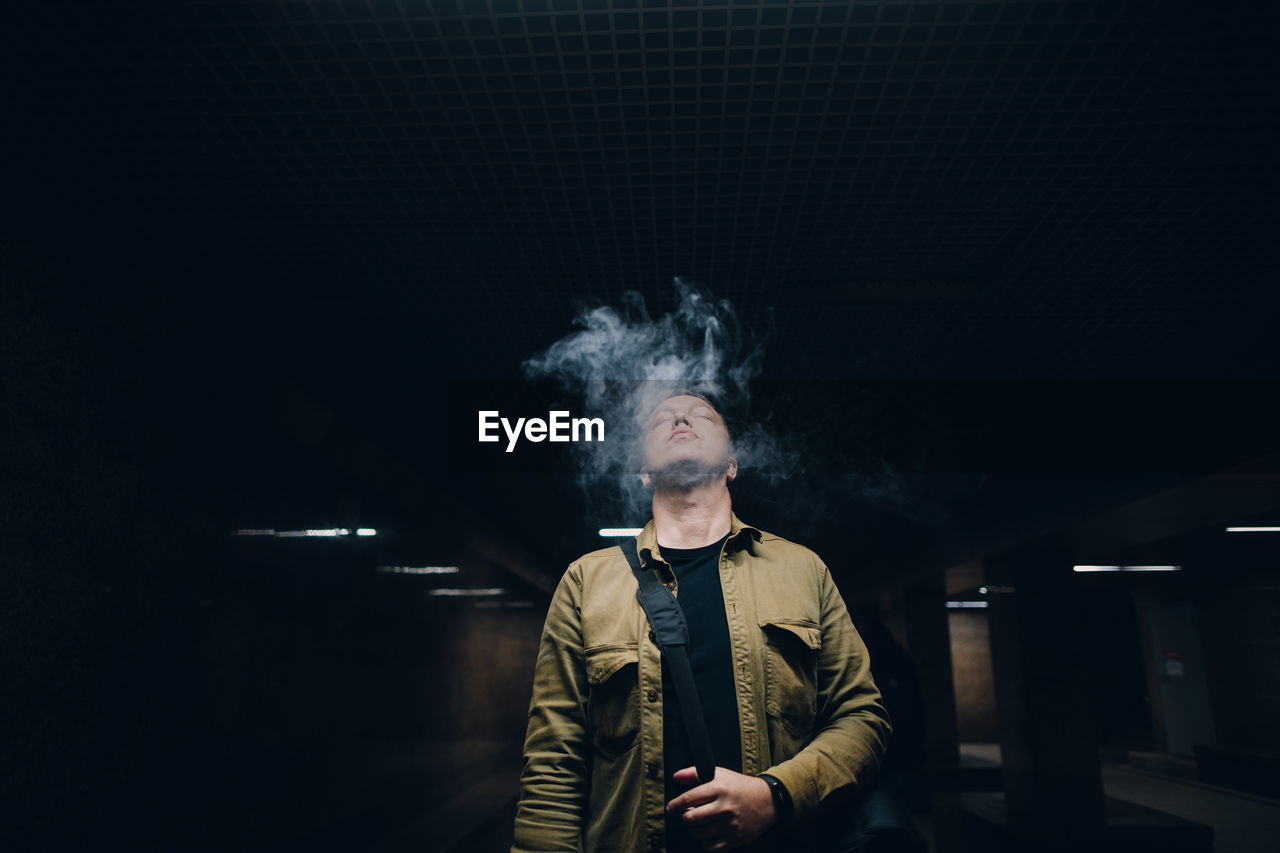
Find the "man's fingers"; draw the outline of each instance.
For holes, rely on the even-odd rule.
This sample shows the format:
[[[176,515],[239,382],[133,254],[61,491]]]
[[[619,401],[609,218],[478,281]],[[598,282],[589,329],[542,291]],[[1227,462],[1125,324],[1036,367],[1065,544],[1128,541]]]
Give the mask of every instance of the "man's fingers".
[[[705,820],[690,822],[686,820],[686,827],[691,836],[700,841],[728,840],[736,835],[734,828],[732,816],[725,814],[711,815]]]
[[[673,773],[673,780],[677,783],[696,786],[675,798],[667,804],[667,812],[674,812],[682,811],[711,802],[721,793],[719,786],[715,784],[716,780],[708,783],[698,784],[697,769],[693,767],[685,767]]]
[[[677,771],[673,774],[673,778],[677,783],[688,785],[702,784],[720,778],[721,774],[718,772],[724,768],[712,768],[713,779],[701,779],[698,775],[696,768],[692,767],[687,767]]]
[[[667,812],[678,812],[713,802],[719,794],[719,790],[714,787],[714,783],[708,783],[694,788],[677,797],[668,803]]]
[[[702,806],[685,810],[682,816],[683,821],[690,827],[712,825],[729,822],[733,817],[732,813],[725,811],[718,802],[713,802]]]
[[[692,767],[687,767],[676,771],[673,775],[673,780],[681,784],[690,785],[699,783],[696,768]]]

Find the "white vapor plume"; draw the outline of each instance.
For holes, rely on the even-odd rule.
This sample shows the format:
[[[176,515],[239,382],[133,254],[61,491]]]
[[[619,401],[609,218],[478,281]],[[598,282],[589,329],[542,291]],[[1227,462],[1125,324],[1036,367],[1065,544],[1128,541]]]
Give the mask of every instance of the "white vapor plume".
[[[580,465],[580,483],[589,494],[620,498],[629,517],[639,522],[646,518],[651,494],[641,483],[639,473],[642,461],[639,426],[658,403],[674,394],[690,390],[710,398],[727,421],[740,470],[771,479],[788,476],[795,470],[797,454],[781,454],[777,441],[759,424],[737,424],[734,417],[744,410],[749,398],[749,382],[760,373],[763,350],[757,342],[746,339],[729,300],[716,300],[701,289],[678,278],[674,281],[679,304],[673,313],[653,319],[638,292],[624,293],[621,309],[605,306],[582,310],[574,320],[580,329],[555,342],[543,353],[523,362],[524,373],[531,379],[553,378],[569,391],[583,396],[588,416],[605,418],[605,442],[576,444]]]

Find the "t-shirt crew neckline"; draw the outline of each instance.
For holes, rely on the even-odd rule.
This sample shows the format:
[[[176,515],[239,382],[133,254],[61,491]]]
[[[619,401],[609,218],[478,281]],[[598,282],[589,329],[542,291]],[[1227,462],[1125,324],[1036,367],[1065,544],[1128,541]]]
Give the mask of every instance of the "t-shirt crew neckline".
[[[684,549],[664,546],[659,543],[659,549],[664,558],[673,558],[680,561],[685,561],[703,556],[709,551],[718,550],[724,545],[731,534],[727,533],[722,538],[707,545],[689,549]]]

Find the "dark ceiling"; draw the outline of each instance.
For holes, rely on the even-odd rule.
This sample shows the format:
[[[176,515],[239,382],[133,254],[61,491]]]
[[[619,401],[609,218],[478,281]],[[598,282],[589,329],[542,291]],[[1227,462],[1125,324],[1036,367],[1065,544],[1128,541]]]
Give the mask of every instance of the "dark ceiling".
[[[651,2],[647,0],[163,2],[28,5],[11,34],[9,265],[88,361],[113,435],[152,434],[155,476],[206,483],[214,517],[242,527],[338,522],[353,514],[443,536],[475,522],[523,544],[542,566],[560,565],[587,544],[580,499],[564,477],[460,469],[457,401],[483,382],[518,382],[520,362],[568,333],[578,303],[617,303],[624,290],[640,290],[656,315],[674,307],[673,276],[694,280],[734,304],[743,323],[766,339],[760,412],[810,453],[809,479],[842,481],[842,497],[821,511],[781,507],[774,491],[755,486],[756,515],[799,524],[816,542],[890,554],[904,531],[938,530],[994,473],[1075,474],[1077,466],[1044,455],[1079,436],[1035,408],[1016,433],[1040,449],[1040,464],[990,459],[991,428],[1017,418],[1018,386],[991,383],[1143,381],[1137,392],[1104,390],[1110,421],[1142,419],[1116,400],[1156,401],[1169,455],[1136,462],[1137,473],[1196,473],[1270,447],[1263,438],[1214,453],[1225,433],[1193,429],[1179,442],[1204,381],[1275,379],[1275,26],[1271,4],[1183,2]],[[932,448],[938,418],[942,434],[980,432],[986,451],[963,450],[922,493],[893,478]],[[1258,388],[1238,386],[1230,419],[1247,422]],[[893,406],[849,383],[897,381]],[[1132,475],[1135,465],[1111,455],[1092,473]]]

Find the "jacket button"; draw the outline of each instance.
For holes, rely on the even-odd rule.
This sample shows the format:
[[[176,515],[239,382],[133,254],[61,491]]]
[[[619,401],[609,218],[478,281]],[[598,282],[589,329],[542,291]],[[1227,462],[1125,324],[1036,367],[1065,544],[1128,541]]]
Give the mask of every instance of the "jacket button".
[[[670,591],[674,591],[675,587],[675,582],[667,582],[662,585]]]
[[[648,633],[648,638],[650,642],[656,645],[657,641],[654,631],[650,630]]]
[[[657,763],[653,762],[646,763],[646,772],[649,779],[657,779],[659,776],[659,767]]]
[[[652,703],[657,701],[659,695],[657,689],[649,689],[646,694],[647,700]]]

